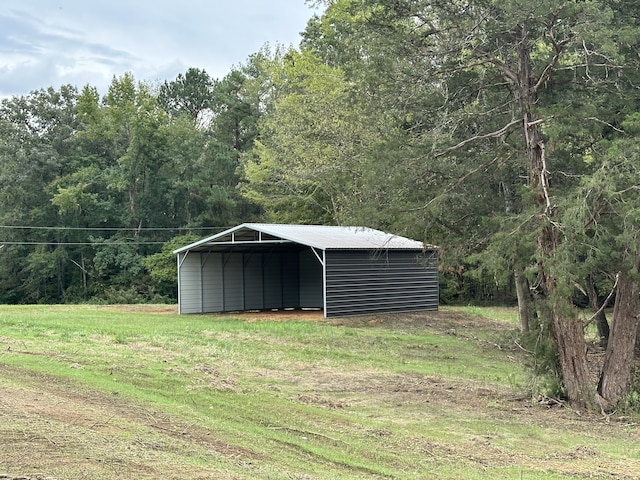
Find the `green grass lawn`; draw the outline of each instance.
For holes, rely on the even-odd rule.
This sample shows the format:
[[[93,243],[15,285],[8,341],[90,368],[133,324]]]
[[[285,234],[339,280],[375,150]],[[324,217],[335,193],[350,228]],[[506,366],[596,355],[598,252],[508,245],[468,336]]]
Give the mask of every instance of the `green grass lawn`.
[[[0,438],[11,439],[0,455],[0,474],[60,478],[175,478],[276,479],[443,478],[480,479],[640,478],[640,438],[634,420],[597,418],[565,407],[547,408],[526,394],[531,383],[521,352],[509,343],[517,323],[514,310],[445,309],[439,312],[332,320],[260,319],[214,315],[191,316],[91,306],[3,306],[0,315]]]

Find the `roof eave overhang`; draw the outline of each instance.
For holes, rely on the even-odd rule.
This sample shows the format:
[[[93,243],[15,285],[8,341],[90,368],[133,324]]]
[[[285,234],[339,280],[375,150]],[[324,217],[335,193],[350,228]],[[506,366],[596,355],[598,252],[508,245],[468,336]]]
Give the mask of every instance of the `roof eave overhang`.
[[[248,241],[226,242],[206,242],[190,248],[184,247],[173,252],[176,254],[183,253],[188,251],[195,252],[231,251],[235,249],[251,249],[255,248],[262,249],[270,249],[274,247],[289,245],[295,245],[295,242],[284,240],[275,241],[271,240],[267,241]]]
[[[242,229],[249,228],[253,230],[257,230],[244,223],[214,235],[202,239],[173,251],[174,255],[188,251],[205,251],[209,250],[210,246],[217,245],[222,245],[223,243],[234,244],[238,242],[216,242],[215,239],[234,234]]]
[[[180,248],[173,251],[174,255],[190,251],[209,251],[219,249],[227,249],[230,247],[241,245],[247,246],[254,245],[261,245],[265,246],[272,245],[295,244],[323,250],[321,246],[310,243],[303,243],[278,235],[279,239],[240,241],[223,241],[217,242],[216,239],[230,235],[234,235],[237,232],[245,229],[268,235],[276,235],[267,228],[262,228],[258,225],[249,223],[245,223]]]

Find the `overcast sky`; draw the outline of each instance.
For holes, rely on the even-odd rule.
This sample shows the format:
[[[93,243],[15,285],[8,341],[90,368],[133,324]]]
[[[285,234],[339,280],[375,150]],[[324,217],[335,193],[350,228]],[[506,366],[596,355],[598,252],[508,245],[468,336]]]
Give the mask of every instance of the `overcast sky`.
[[[156,83],[173,79],[191,67],[205,69],[213,78],[222,78],[234,66],[245,63],[249,55],[258,51],[266,43],[298,46],[301,32],[315,11],[301,0],[17,0],[3,0],[0,12],[0,97],[27,94],[31,91],[52,86],[56,88],[63,84],[72,84],[80,88],[86,84],[97,86],[100,94],[104,94],[113,77],[132,72],[136,80]]]

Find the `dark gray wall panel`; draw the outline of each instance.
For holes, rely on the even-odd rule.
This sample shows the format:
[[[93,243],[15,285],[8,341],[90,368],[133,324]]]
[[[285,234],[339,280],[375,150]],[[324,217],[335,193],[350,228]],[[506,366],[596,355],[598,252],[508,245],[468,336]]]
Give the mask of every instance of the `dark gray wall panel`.
[[[202,312],[215,312],[222,311],[224,303],[223,292],[222,253],[203,253],[201,256],[203,264],[202,267]]]
[[[264,309],[278,309],[283,308],[282,273],[282,255],[278,253],[268,253],[263,255],[264,301]]]
[[[228,253],[223,255],[223,274],[224,296],[224,311],[235,311],[244,309],[243,274],[243,257],[241,253]]]
[[[418,252],[389,250],[380,252],[358,251],[326,251],[326,307],[325,316],[330,317],[377,313],[422,310],[436,310],[438,306],[438,280],[436,265],[427,265],[417,259]]]
[[[296,252],[287,252],[281,254],[282,266],[282,282],[283,308],[297,308],[301,307],[300,300],[299,266],[299,254]]]
[[[300,287],[300,306],[310,308],[323,308],[323,277],[322,265],[312,250],[308,249],[300,252],[300,266],[299,279]],[[323,253],[319,252],[320,256]]]
[[[263,254],[259,253],[245,253],[243,256],[244,267],[243,271],[244,285],[244,310],[259,310],[264,308],[263,275]]]

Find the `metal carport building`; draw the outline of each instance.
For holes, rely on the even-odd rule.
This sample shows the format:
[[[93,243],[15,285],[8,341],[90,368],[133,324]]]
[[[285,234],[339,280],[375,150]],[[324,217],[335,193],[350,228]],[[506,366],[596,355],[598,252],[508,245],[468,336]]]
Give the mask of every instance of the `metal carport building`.
[[[178,269],[178,301],[180,313],[198,313],[299,308],[322,308],[326,317],[438,309],[437,247],[403,237],[364,227],[245,223],[176,250]]]

